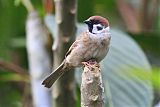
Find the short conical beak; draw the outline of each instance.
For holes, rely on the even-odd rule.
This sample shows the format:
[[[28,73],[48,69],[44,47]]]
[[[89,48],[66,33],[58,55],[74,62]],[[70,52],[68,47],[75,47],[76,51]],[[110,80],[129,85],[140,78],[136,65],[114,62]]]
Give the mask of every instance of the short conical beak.
[[[92,24],[91,23],[91,21],[89,20],[85,20],[84,23],[88,25]]]

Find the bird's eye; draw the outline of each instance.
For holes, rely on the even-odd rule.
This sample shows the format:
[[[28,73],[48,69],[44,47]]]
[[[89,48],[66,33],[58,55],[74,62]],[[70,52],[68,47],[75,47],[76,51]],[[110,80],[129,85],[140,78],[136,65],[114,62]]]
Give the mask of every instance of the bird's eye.
[[[99,26],[97,26],[98,31],[99,30],[102,30],[103,28]]]

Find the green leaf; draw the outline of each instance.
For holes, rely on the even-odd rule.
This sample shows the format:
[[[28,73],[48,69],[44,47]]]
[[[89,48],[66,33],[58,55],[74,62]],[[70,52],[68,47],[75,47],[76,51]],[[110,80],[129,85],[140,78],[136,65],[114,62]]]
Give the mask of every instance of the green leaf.
[[[21,2],[21,0],[14,0],[14,4],[15,6],[19,6]]]
[[[137,77],[144,81],[151,81],[153,86],[158,90],[160,90],[160,68],[153,68],[152,72],[146,72],[145,70],[141,69],[132,69],[132,72],[130,72],[126,75],[135,80],[137,80],[136,77]]]
[[[160,37],[158,33],[154,32],[155,33],[147,33],[135,34],[131,34],[134,39],[138,42],[143,49],[144,50],[146,50],[144,51],[153,54],[151,55],[159,56],[160,54]]]
[[[134,68],[142,69],[147,73],[151,71],[151,67],[145,55],[141,49],[135,41],[126,34],[121,31],[116,29],[112,29],[111,32],[111,41],[109,53],[101,63],[102,72],[103,76],[103,81],[105,88],[105,92],[106,96],[105,97],[106,107],[151,107],[153,98],[153,93],[151,81],[146,81],[142,80],[139,76],[134,75],[136,79],[131,78],[126,74],[132,72],[136,69]],[[80,83],[82,70],[77,72],[76,77],[78,81],[79,85]],[[84,31],[85,27],[83,25],[79,25],[81,26],[78,26],[78,32]]]
[[[2,72],[1,70],[0,75],[0,81],[3,82],[14,82],[12,81],[17,82],[28,82],[29,81],[28,78],[18,74],[10,72]]]
[[[25,48],[26,46],[26,38],[21,37],[17,38],[19,37],[12,39],[11,46],[14,48]]]
[[[0,107],[22,107],[22,96],[18,89],[14,87],[13,83],[0,82],[0,88],[1,90],[0,95],[3,97],[0,97]]]

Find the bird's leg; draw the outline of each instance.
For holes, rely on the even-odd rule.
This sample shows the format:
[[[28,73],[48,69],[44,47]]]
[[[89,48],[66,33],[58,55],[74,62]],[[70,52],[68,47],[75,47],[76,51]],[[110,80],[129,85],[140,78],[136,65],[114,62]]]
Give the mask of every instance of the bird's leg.
[[[94,65],[96,62],[96,60],[92,58],[92,59],[89,60],[81,63],[85,66]]]
[[[97,63],[96,59],[90,59],[88,62],[87,60],[88,64],[93,65],[94,65],[99,68],[100,66],[98,62]]]
[[[93,58],[85,62],[83,62],[81,63],[85,66],[86,66],[90,67],[88,66],[92,65],[96,64],[97,67],[101,67],[100,66],[96,61],[97,60]]]
[[[85,66],[89,66],[89,63],[87,62],[83,62],[81,63]]]
[[[96,62],[97,61],[93,58],[87,61],[90,65],[94,65]]]

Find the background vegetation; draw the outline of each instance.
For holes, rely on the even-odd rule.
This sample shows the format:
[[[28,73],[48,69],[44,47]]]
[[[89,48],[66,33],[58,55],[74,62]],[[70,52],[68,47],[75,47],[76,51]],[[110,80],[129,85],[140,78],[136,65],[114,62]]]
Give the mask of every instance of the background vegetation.
[[[140,79],[142,75],[148,76],[152,76],[153,75],[152,79],[153,83],[156,88],[154,90],[155,94],[153,104],[154,105],[160,102],[160,67],[160,9],[159,0],[99,0],[94,0],[90,1],[84,0],[78,0],[78,6],[77,21],[81,23],[90,16],[95,15],[100,15],[108,18],[110,22],[111,28],[120,30],[135,40],[145,53],[153,69],[152,73],[148,73],[140,71],[134,75],[139,75],[139,72],[142,72]],[[26,34],[25,27],[27,16],[27,11],[25,7],[20,3],[20,0],[0,0],[0,96],[2,96],[0,99],[0,107],[11,107],[9,106],[16,107],[28,107],[32,106],[31,94],[30,89],[28,74],[28,64],[26,48],[26,42],[25,36]],[[41,0],[32,0],[33,5],[38,12],[42,20],[45,18],[46,12],[43,4],[44,0],[40,1]],[[54,12],[54,5],[53,7],[53,14]]]

